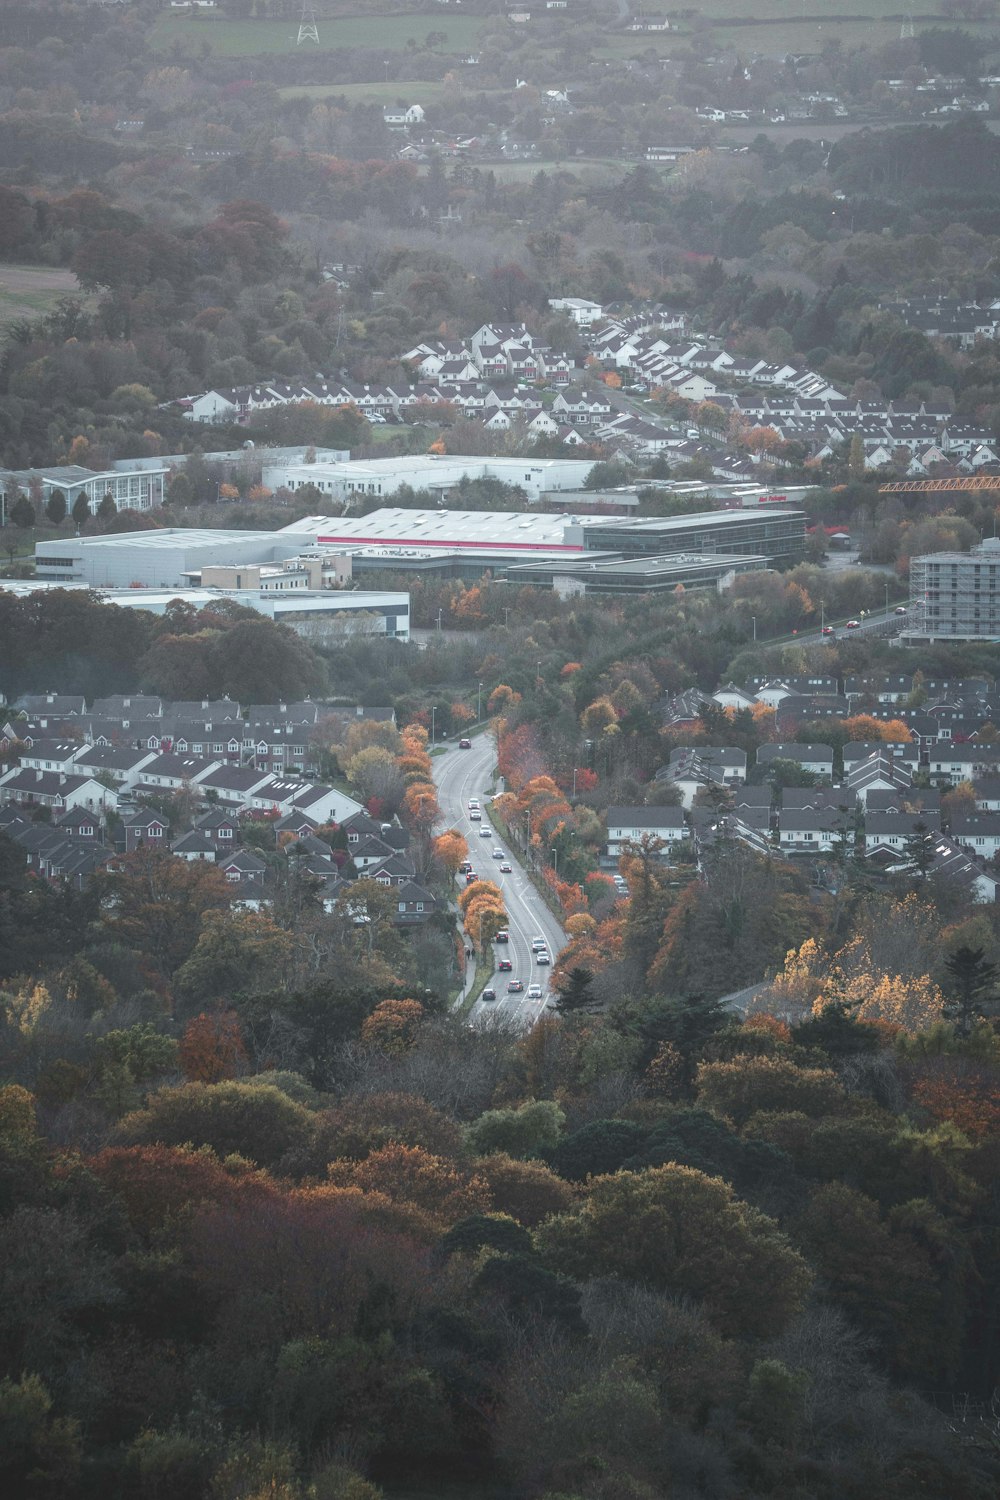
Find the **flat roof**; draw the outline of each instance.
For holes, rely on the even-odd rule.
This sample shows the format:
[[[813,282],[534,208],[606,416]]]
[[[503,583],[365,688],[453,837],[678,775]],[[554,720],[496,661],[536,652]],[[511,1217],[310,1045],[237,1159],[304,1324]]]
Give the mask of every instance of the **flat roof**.
[[[605,554],[589,553],[576,558],[559,557],[549,562],[534,558],[512,565],[512,571],[521,574],[531,571],[564,573],[581,577],[591,573],[601,576],[611,574],[653,578],[678,572],[690,573],[697,569],[708,571],[725,571],[732,566],[746,570],[754,564],[766,566],[769,560],[766,556],[746,554],[672,554],[662,557],[643,557],[618,560]]]
[[[639,532],[681,531],[695,527],[708,525],[724,528],[758,521],[773,516],[788,518],[804,518],[804,512],[796,507],[770,505],[759,509],[753,508],[699,512],[674,517],[650,518],[602,516],[581,518],[581,524],[601,526]]]
[[[592,526],[598,518],[567,513],[536,512],[466,511],[437,508],[422,510],[385,507],[363,516],[334,517],[322,516],[305,517],[275,535],[286,538],[298,534],[312,535],[318,547],[397,545],[438,549],[445,548],[489,547],[501,552],[548,550],[556,552],[582,552],[582,542],[566,543],[564,532],[568,525]]]

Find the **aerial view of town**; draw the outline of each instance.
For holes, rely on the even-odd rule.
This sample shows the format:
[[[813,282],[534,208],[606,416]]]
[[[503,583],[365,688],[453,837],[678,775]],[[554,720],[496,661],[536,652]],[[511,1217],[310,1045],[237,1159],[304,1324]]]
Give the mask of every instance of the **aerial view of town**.
[[[3,0],[0,4],[0,1489],[11,1500],[995,1500],[1000,1491],[1000,0],[939,0],[922,11],[879,0],[707,0],[676,10],[665,0]]]

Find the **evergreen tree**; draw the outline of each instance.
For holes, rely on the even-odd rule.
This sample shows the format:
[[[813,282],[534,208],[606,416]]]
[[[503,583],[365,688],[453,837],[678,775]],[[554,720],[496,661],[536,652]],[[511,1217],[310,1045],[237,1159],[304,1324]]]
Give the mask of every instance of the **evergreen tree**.
[[[78,528],[83,526],[90,516],[89,502],[86,495],[82,490],[74,502],[71,511],[72,520]]]
[[[67,513],[66,497],[62,491],[54,489],[51,493],[46,505],[46,515],[52,525],[58,526],[65,520]]]
[[[952,1021],[960,1035],[969,1036],[974,1019],[985,1017],[986,1009],[995,1002],[997,966],[987,960],[982,947],[974,948],[964,945],[955,950],[945,961],[949,991],[944,1008],[945,1017]]]
[[[587,1008],[595,1003],[592,990],[593,973],[585,967],[578,966],[571,969],[567,976],[567,983],[562,993],[558,996],[555,1009],[563,1014]]]
[[[29,499],[22,494],[17,497],[10,509],[10,518],[14,525],[20,528],[28,528],[35,525],[36,517],[34,507]]]

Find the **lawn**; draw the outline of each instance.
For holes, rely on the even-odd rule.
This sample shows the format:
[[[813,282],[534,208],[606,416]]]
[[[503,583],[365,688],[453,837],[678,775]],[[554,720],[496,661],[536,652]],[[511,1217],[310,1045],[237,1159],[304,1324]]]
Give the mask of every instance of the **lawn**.
[[[786,8],[785,14],[774,22],[757,26],[734,26],[719,19],[712,34],[719,45],[740,50],[744,55],[755,53],[780,57],[789,52],[819,52],[829,41],[836,40],[846,49],[861,47],[877,47],[900,38],[900,22],[879,19],[840,19],[832,9],[828,19],[796,19]],[[998,31],[997,23],[970,24],[963,21],[961,26],[983,38],[987,55],[996,50]],[[862,0],[863,9],[874,8],[873,0]],[[815,0],[807,0],[806,14],[815,7]],[[930,28],[918,25],[917,32]]]
[[[454,98],[455,92],[454,85],[436,82],[396,80],[378,81],[368,83],[288,86],[278,91],[282,99],[303,98],[318,102],[341,97],[349,103],[360,104],[373,103],[389,107],[404,98],[407,104],[433,105],[446,96]]]
[[[405,51],[411,40],[421,45],[431,31],[446,38],[437,45],[447,53],[464,53],[472,51],[488,18],[407,13],[403,14],[343,17],[318,20],[319,51],[339,51],[352,48],[369,48],[388,52]],[[296,51],[298,17],[276,22],[199,17],[195,21],[186,16],[163,11],[157,19],[151,37],[154,50],[169,50],[175,43],[194,44],[200,49],[205,45],[215,55],[236,57]],[[305,54],[317,50],[314,43],[304,43],[298,50]]]
[[[79,288],[75,275],[71,271],[60,268],[0,264],[0,325],[23,319],[43,315],[54,307],[59,298],[77,293]]]

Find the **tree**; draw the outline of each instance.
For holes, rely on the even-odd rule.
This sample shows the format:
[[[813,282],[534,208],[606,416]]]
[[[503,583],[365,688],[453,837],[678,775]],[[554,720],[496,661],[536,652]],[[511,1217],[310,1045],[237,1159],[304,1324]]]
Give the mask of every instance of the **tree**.
[[[646,1127],[633,1121],[604,1119],[592,1121],[564,1139],[556,1148],[552,1158],[555,1169],[569,1181],[584,1182],[588,1178],[615,1172],[636,1153],[647,1134]]]
[[[34,527],[36,520],[36,516],[34,507],[30,500],[25,495],[20,495],[14,500],[9,512],[11,521],[19,528],[24,529]]]
[[[205,910],[195,946],[174,977],[177,994],[196,1002],[230,1000],[234,995],[259,993],[275,986],[286,971],[293,954],[293,937],[276,924],[270,915],[258,911]]]
[[[58,526],[65,520],[67,513],[67,506],[65,494],[61,490],[53,489],[46,504],[46,516],[53,526]]]
[[[117,869],[93,883],[107,902],[105,924],[110,933],[152,960],[164,974],[173,975],[193,953],[211,909],[229,910],[232,892],[222,872],[207,862],[177,860],[170,853],[143,847],[124,857]]]
[[[104,494],[97,508],[97,519],[103,529],[107,529],[114,524],[118,514],[116,502],[112,494],[108,491]]]
[[[913,832],[905,837],[904,848],[907,860],[922,881],[926,879],[934,863],[936,836],[923,822],[914,823]]]
[[[593,972],[585,967],[577,965],[569,970],[557,994],[556,1008],[561,1014],[589,1008],[595,1003],[592,987],[594,976]]]
[[[238,1015],[234,1010],[219,1009],[211,1014],[202,1013],[187,1023],[180,1045],[179,1057],[189,1081],[211,1084],[236,1077],[247,1057]]]
[[[503,1253],[530,1255],[533,1247],[530,1235],[526,1229],[504,1214],[489,1214],[477,1213],[455,1223],[443,1238],[441,1244],[443,1253],[449,1256],[456,1253],[476,1253],[485,1246]]]
[[[81,491],[75,500],[71,509],[71,517],[77,528],[81,528],[90,518],[90,510],[88,498],[85,492]]]
[[[391,1201],[412,1204],[444,1227],[475,1213],[488,1211],[491,1205],[489,1191],[481,1179],[460,1169],[454,1162],[434,1155],[420,1147],[391,1142],[359,1162],[341,1160],[330,1163],[327,1180],[334,1186],[359,1188],[362,1192],[381,1194]]]
[[[809,1268],[769,1218],[740,1201],[725,1183],[685,1167],[669,1164],[660,1168],[593,1179],[586,1197],[576,1209],[548,1220],[535,1231],[536,1245],[545,1263],[574,1277],[615,1276],[700,1301],[709,1317],[733,1333],[773,1337],[801,1310],[811,1279]]]
[[[263,1167],[273,1168],[287,1152],[302,1148],[312,1131],[312,1118],[308,1110],[266,1082],[266,1075],[247,1081],[225,1081],[210,1085],[195,1083],[158,1090],[145,1109],[125,1116],[116,1131],[121,1144],[145,1145],[149,1144],[210,1146],[221,1158],[235,1153],[246,1157]]]
[[[813,1118],[841,1112],[845,1106],[844,1090],[835,1073],[830,1069],[804,1068],[785,1058],[762,1056],[755,1057],[742,1056],[731,1062],[710,1062],[699,1065],[696,1079],[699,1104],[742,1126],[757,1111],[798,1110]]]
[[[983,948],[963,945],[953,950],[945,960],[944,967],[948,977],[948,989],[943,1008],[944,1017],[953,1022],[959,1035],[966,1036],[970,1034],[974,1020],[986,1017],[987,1010],[992,1010],[996,997],[997,965],[988,961]]]
[[[500,1109],[487,1111],[468,1127],[467,1139],[471,1149],[481,1155],[499,1152],[517,1158],[527,1158],[541,1155],[555,1147],[560,1137],[565,1120],[564,1111],[552,1100],[528,1101],[515,1109]]]
[[[536,1160],[517,1160],[502,1151],[477,1158],[472,1164],[473,1171],[487,1183],[492,1195],[494,1212],[509,1216],[519,1223],[531,1229],[551,1215],[568,1209],[574,1201],[574,1190],[546,1165]]]
[[[9,1494],[23,1496],[28,1500],[46,1500],[75,1491],[82,1456],[79,1424],[75,1419],[53,1415],[54,1402],[46,1386],[36,1374],[24,1374],[18,1379],[5,1378],[0,1383],[0,1482]]]
[[[389,999],[380,1003],[361,1026],[361,1042],[389,1056],[401,1056],[410,1050],[415,1044],[420,1027],[425,1017],[424,1006],[412,999]]]

